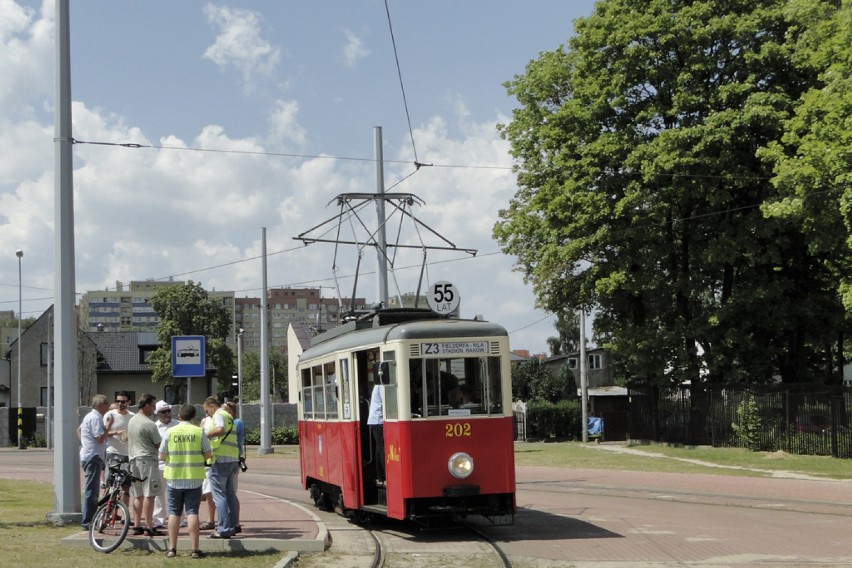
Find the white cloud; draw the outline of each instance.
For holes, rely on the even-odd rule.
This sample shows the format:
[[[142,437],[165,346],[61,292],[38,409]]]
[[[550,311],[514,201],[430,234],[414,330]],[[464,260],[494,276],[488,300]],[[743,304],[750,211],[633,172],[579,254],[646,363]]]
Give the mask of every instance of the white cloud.
[[[45,9],[40,17],[32,8],[21,6],[9,0],[0,0],[0,86],[0,105],[4,115],[18,118],[31,119],[42,110],[33,104],[41,99],[28,96],[34,93],[41,95],[49,93],[53,86],[53,65],[54,51],[52,10],[49,15]]]
[[[306,130],[298,123],[297,118],[299,106],[297,101],[291,101],[277,100],[274,105],[269,119],[270,131],[270,143],[275,147],[283,146],[282,141],[288,141],[294,144],[298,147],[302,147],[306,144],[307,135]]]
[[[361,38],[357,36],[352,32],[348,30],[343,30],[346,37],[346,42],[343,48],[343,53],[346,64],[349,67],[354,67],[361,60],[369,55],[370,51],[364,44]]]
[[[218,33],[214,44],[207,48],[203,57],[211,60],[223,69],[232,66],[241,72],[245,89],[248,93],[255,89],[258,76],[270,77],[280,61],[280,50],[262,38],[259,15],[254,12],[209,4],[203,8],[210,24]]]

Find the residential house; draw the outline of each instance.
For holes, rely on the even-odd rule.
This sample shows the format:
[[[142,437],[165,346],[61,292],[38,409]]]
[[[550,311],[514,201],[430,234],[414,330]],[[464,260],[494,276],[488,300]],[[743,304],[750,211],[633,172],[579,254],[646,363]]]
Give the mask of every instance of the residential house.
[[[603,348],[591,348],[586,351],[588,364],[587,369],[587,390],[589,401],[589,416],[602,418],[604,422],[604,435],[606,440],[623,440],[628,437],[629,399],[627,389],[616,384],[615,370],[610,352]],[[542,364],[558,377],[564,367],[571,369],[579,396],[581,394],[580,359],[579,351],[550,357],[542,360]]]

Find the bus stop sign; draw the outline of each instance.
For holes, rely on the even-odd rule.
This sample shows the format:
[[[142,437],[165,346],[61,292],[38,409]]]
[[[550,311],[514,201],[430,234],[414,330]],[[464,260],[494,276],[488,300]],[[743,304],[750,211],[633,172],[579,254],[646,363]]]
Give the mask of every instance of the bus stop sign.
[[[172,336],[171,348],[172,374],[173,377],[201,377],[206,376],[206,362],[205,336]]]

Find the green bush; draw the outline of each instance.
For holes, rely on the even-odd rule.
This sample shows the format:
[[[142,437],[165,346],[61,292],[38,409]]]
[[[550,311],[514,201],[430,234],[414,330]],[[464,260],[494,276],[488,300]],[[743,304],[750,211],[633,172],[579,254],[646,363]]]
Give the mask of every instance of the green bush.
[[[547,439],[551,438],[577,440],[582,437],[581,423],[582,419],[580,405],[578,401],[563,400],[556,403],[541,401],[531,401],[527,407],[527,425],[529,432],[528,436]]]
[[[298,428],[295,426],[277,427],[272,429],[271,434],[271,443],[274,445],[298,445]],[[246,432],[245,437],[245,445],[260,445],[261,437],[260,427],[258,426]]]
[[[734,434],[738,441],[738,445],[747,448],[752,451],[758,451],[760,448],[761,419],[756,402],[753,397],[750,395],[737,406],[737,421],[732,424]]]

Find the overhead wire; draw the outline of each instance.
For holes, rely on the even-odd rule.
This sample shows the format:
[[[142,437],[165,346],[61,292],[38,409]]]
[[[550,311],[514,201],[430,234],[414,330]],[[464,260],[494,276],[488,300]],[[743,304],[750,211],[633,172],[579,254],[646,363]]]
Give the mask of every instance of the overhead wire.
[[[402,77],[401,68],[398,53],[388,2],[389,1],[385,0],[384,4],[387,17],[388,25],[396,66],[407,122],[414,156],[414,162],[417,169],[422,165],[418,160],[416,148],[406,94]]]

